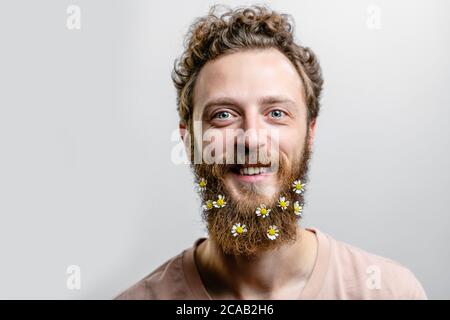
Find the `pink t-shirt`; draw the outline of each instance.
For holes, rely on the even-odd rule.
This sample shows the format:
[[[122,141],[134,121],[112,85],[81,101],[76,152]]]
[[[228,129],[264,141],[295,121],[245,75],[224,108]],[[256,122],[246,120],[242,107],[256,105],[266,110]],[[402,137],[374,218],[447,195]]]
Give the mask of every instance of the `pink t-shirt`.
[[[424,289],[411,271],[395,261],[375,255],[345,243],[336,240],[315,228],[307,228],[315,233],[318,241],[318,255],[312,272],[305,286],[294,299],[427,299]],[[203,284],[194,259],[194,249],[207,238],[200,238],[195,241],[194,245],[167,261],[143,279],[119,295],[115,299],[193,299],[212,300]]]

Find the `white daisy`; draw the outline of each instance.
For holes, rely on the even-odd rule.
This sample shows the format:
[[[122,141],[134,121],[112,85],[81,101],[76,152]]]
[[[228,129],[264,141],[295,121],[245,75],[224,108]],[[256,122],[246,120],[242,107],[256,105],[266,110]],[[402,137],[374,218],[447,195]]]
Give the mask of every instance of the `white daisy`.
[[[271,240],[275,240],[279,235],[279,230],[277,226],[273,225],[272,226],[271,225],[267,231],[267,237]]]
[[[303,217],[303,204],[300,204],[299,201],[295,201],[293,206],[294,210],[294,214],[298,216]]]
[[[293,189],[292,189],[295,193],[300,194],[302,194],[304,192],[306,184],[302,183],[301,180],[296,180],[292,185]]]
[[[207,181],[203,178],[200,178],[200,180],[197,184],[197,187],[199,191],[203,191],[206,190]]]
[[[225,206],[226,204],[225,199],[223,195],[218,195],[218,200],[213,202],[213,206],[217,208],[221,208]]]
[[[213,207],[213,202],[212,200],[208,200],[203,204],[202,208],[207,211],[207,210],[211,210]]]
[[[271,210],[272,209],[268,209],[265,204],[261,204],[256,210],[256,215],[258,216],[262,216],[264,218],[268,217]]]
[[[235,237],[239,236],[248,231],[246,225],[244,224],[241,225],[241,223],[237,223],[233,225],[231,232],[234,237]]]
[[[278,201],[278,207],[279,207],[283,210],[287,209],[287,206],[288,208],[290,202],[285,199],[285,197],[280,197]]]

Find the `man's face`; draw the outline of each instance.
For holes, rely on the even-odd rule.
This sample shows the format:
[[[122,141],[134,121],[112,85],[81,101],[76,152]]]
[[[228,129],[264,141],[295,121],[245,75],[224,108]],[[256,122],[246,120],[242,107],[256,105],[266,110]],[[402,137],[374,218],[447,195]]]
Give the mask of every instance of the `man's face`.
[[[200,151],[203,157],[213,156],[217,164],[212,164],[210,159],[194,167],[198,178],[205,178],[208,182],[207,192],[203,192],[203,201],[212,200],[220,194],[225,195],[228,206],[206,214],[209,231],[228,253],[256,253],[262,250],[273,247],[293,237],[295,217],[276,205],[281,195],[290,198],[292,207],[295,199],[296,193],[292,191],[292,183],[301,178],[306,179],[309,152],[314,135],[315,123],[311,124],[308,132],[306,103],[303,94],[303,85],[298,73],[292,64],[282,53],[275,49],[241,51],[223,56],[207,63],[201,70],[195,84],[193,99],[194,104],[193,123],[200,131],[194,130],[194,144]],[[279,240],[267,242],[265,230],[275,223],[286,230],[280,230]],[[260,229],[258,237],[255,230],[234,237],[230,229],[238,222],[254,229]],[[254,212],[263,204],[272,209],[272,216],[268,215],[266,220]],[[232,246],[233,241],[240,241],[241,245]]]

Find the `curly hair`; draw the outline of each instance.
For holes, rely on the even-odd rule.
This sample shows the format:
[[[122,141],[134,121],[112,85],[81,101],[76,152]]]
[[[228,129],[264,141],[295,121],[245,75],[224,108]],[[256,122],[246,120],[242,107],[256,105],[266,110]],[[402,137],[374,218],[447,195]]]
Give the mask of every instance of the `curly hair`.
[[[181,122],[190,127],[193,111],[193,94],[195,82],[202,68],[208,61],[213,60],[222,55],[231,53],[246,49],[256,49],[275,48],[282,52],[293,64],[302,80],[307,107],[307,118],[308,124],[319,115],[319,101],[323,83],[322,73],[317,57],[310,48],[297,45],[294,41],[294,22],[291,15],[277,13],[265,6],[256,5],[231,9],[227,7],[225,12],[221,14],[215,13],[218,6],[214,4],[207,15],[196,19],[190,27],[184,41],[184,52],[174,63],[174,67],[171,76],[177,91],[177,108]]]

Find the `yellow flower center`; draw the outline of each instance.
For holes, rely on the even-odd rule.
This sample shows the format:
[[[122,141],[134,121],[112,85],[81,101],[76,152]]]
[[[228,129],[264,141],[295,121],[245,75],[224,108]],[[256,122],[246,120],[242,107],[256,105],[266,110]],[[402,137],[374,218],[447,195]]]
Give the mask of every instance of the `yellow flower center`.
[[[301,190],[302,189],[302,185],[301,184],[297,184],[296,187],[297,190]]]
[[[273,235],[277,234],[276,233],[275,229],[269,229],[268,234],[269,232],[269,235],[273,236]]]
[[[284,201],[280,201],[280,206],[282,207],[286,207],[286,202]]]
[[[222,199],[218,199],[217,202],[218,205],[221,206],[224,204],[224,200]]]
[[[260,212],[261,212],[262,215],[266,215],[267,213],[267,209],[265,208],[261,208]]]
[[[210,201],[209,200],[206,204],[206,205],[208,209],[212,209],[213,205],[214,204]]]
[[[240,226],[236,228],[236,232],[240,234],[244,233],[243,232],[243,228]]]
[[[205,187],[206,185],[206,181],[202,181],[204,180],[200,181],[199,186],[201,187]]]

